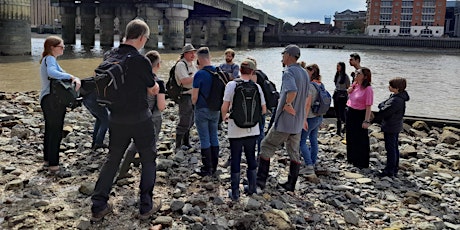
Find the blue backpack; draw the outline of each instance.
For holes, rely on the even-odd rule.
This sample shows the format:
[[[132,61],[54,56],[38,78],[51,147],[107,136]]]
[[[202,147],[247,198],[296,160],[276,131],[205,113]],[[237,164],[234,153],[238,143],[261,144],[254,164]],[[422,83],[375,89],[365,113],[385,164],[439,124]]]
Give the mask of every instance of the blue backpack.
[[[316,89],[318,93],[316,100],[312,103],[311,108],[312,112],[316,115],[322,115],[326,114],[330,107],[332,98],[330,94],[325,88],[323,84],[319,84],[315,82],[311,82],[311,86],[312,84]]]

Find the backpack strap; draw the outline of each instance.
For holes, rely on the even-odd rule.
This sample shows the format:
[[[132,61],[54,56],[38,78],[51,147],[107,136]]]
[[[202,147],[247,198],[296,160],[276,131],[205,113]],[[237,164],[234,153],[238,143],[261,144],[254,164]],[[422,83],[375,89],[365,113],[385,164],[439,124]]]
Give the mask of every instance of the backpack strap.
[[[178,85],[179,86],[183,89],[181,90],[190,90],[187,88],[183,87],[183,84],[179,81],[178,80],[176,75],[174,76],[176,81],[176,82]],[[182,60],[186,68],[187,72],[189,71],[188,65],[185,60]],[[175,65],[177,69],[177,65],[181,60],[180,60],[178,61],[177,61]]]

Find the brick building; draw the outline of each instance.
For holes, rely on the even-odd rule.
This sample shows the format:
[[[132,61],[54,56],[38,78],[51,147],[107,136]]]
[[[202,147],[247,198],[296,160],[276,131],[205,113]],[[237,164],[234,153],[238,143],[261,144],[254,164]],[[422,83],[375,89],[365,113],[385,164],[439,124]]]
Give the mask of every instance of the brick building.
[[[446,0],[367,0],[367,5],[366,34],[373,36],[415,36],[440,37],[444,35],[444,29],[446,9]]]

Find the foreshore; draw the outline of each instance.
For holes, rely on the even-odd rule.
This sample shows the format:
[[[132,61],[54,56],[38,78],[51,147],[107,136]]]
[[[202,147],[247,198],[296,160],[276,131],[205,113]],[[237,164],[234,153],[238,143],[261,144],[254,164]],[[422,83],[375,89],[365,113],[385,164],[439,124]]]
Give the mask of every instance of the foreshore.
[[[230,169],[219,166],[217,178],[201,178],[193,171],[201,165],[199,140],[195,129],[191,130],[194,149],[174,153],[175,128],[178,118],[177,106],[170,101],[163,115],[163,126],[158,145],[157,172],[157,181],[154,192],[155,199],[161,199],[164,207],[149,221],[136,220],[140,172],[139,167],[133,167],[129,173],[133,176],[117,181],[113,187],[110,200],[114,205],[114,212],[97,224],[90,224],[90,195],[94,187],[100,169],[108,153],[107,149],[91,150],[91,136],[94,119],[84,107],[79,107],[66,114],[64,131],[66,135],[61,144],[61,165],[73,173],[71,178],[59,179],[50,176],[41,170],[42,158],[44,122],[36,91],[0,94],[0,203],[0,228],[7,229],[147,229],[160,226],[170,229],[460,229],[460,129],[455,127],[436,127],[420,121],[404,125],[404,130],[400,135],[400,173],[397,178],[379,178],[374,174],[384,167],[386,160],[383,136],[377,123],[370,126],[371,160],[370,168],[361,170],[346,163],[346,148],[342,137],[335,135],[335,123],[333,119],[325,119],[319,134],[319,166],[327,171],[324,175],[300,176],[294,193],[283,191],[277,184],[287,180],[289,157],[284,149],[279,149],[271,161],[270,176],[267,187],[262,194],[250,196],[243,195],[237,203],[231,202],[226,193],[230,186]],[[221,165],[228,159],[229,151],[225,125],[219,136],[221,151],[220,161]],[[243,162],[242,176],[247,167]]]

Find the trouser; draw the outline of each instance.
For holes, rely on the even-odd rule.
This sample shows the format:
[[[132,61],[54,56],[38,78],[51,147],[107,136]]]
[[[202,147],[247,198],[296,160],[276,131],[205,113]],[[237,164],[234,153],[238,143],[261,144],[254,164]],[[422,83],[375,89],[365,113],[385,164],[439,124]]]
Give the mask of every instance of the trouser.
[[[176,135],[183,135],[189,132],[190,128],[193,126],[194,122],[194,107],[191,100],[191,95],[189,94],[183,94],[179,102],[179,121],[177,125],[176,131]]]
[[[44,143],[44,161],[48,162],[50,166],[59,166],[59,151],[60,145],[62,138],[63,127],[66,110],[66,106],[59,104],[55,96],[50,94],[43,96],[40,106],[41,105],[42,110],[44,115],[45,124]]]
[[[253,170],[257,168],[257,163],[255,155],[255,146],[258,136],[249,136],[251,137],[233,138],[229,138],[230,145],[230,149],[232,158],[231,165],[231,173],[240,173],[241,155],[242,157],[243,148],[245,154],[248,166],[248,170]]]
[[[384,132],[385,147],[386,151],[387,159],[386,168],[385,166],[384,172],[395,175],[398,173],[399,163],[400,153],[398,147],[398,139],[399,133],[390,133]]]
[[[370,145],[368,133],[368,129],[362,128],[362,124],[365,118],[365,110],[357,110],[350,107],[348,108],[347,119],[346,139],[347,145],[347,161],[355,166],[359,168],[365,168],[369,167],[370,155]]]
[[[100,105],[99,105],[97,101],[96,102],[97,96],[95,92],[92,93],[87,95],[83,98],[83,103],[85,106],[89,111],[96,119],[93,130],[92,142],[93,146],[96,145],[102,145],[107,131],[109,126],[109,116],[107,108]]]
[[[135,124],[119,124],[110,122],[109,135],[110,135],[109,148],[109,152],[105,163],[102,168],[91,199],[93,204],[91,209],[93,213],[100,212],[106,208],[113,181],[118,169],[120,162],[123,157],[125,151],[132,139],[133,139],[139,151],[142,166],[140,187],[140,213],[142,214],[151,210],[153,206],[152,197],[153,199],[153,191],[156,178],[156,158],[155,141],[153,123],[151,119],[146,120]]]

